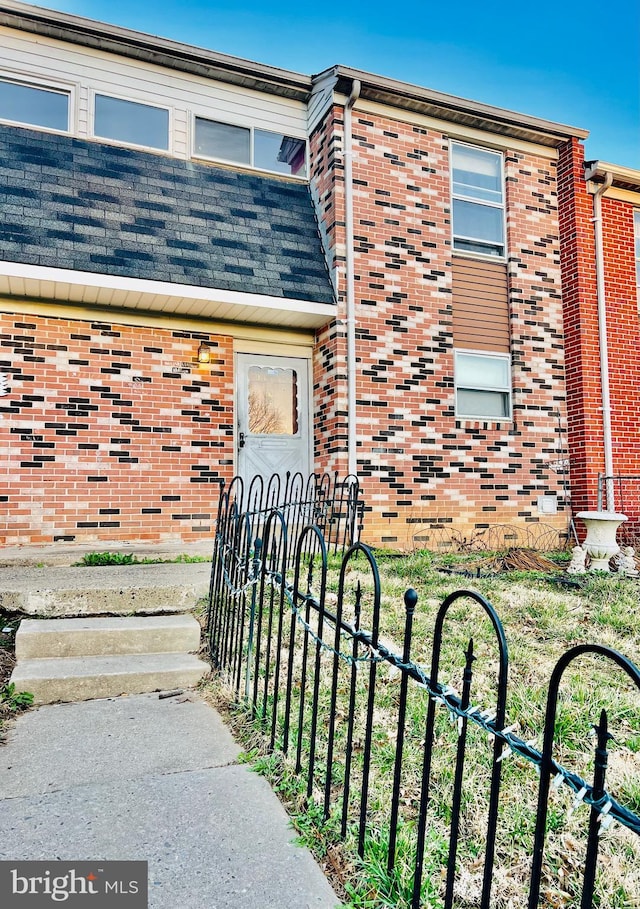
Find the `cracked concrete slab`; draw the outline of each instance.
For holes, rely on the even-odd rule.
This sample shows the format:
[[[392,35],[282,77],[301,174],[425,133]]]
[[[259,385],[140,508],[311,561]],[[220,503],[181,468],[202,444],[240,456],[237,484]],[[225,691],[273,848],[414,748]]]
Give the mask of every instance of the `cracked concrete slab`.
[[[310,852],[297,845],[285,811],[266,781],[236,761],[239,750],[216,711],[192,694],[185,699],[147,695],[44,707],[19,716],[0,751],[0,859],[141,860],[149,862],[149,909],[310,909],[331,909],[340,903]]]
[[[19,612],[29,616],[52,617],[115,614],[148,614],[186,611],[193,608],[199,599],[208,595],[211,565],[205,562],[197,563],[168,563],[89,567],[67,566],[45,568],[33,567],[0,567],[0,607],[9,612]]]

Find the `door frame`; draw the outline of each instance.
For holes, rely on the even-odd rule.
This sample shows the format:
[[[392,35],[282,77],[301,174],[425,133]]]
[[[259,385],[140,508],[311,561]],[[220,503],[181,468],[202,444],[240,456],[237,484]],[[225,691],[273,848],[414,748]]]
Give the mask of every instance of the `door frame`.
[[[313,353],[312,348],[290,347],[273,344],[254,344],[256,345],[238,347],[234,351],[233,415],[234,473],[240,477],[239,420],[238,406],[240,389],[239,377],[240,373],[239,359],[244,356],[253,356],[261,358],[277,358],[281,360],[291,360],[304,361],[307,392],[304,403],[307,409],[307,441],[306,445],[309,473],[314,472],[314,454],[315,448],[313,398]],[[304,404],[301,399],[300,406]]]

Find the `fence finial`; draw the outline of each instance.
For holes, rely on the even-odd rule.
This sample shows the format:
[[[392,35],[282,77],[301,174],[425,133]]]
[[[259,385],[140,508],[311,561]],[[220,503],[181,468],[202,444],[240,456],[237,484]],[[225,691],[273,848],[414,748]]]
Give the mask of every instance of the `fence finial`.
[[[415,589],[409,587],[404,595],[404,601],[407,612],[411,611],[412,613],[415,609],[418,601],[418,595]]]

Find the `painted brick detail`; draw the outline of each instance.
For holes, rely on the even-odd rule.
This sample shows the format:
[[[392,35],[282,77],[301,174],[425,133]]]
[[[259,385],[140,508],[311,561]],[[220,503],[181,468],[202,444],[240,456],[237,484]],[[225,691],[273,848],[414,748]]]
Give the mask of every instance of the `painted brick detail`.
[[[114,323],[74,321],[66,319],[3,315],[0,319],[0,371],[8,375],[9,393],[0,398],[0,458],[4,497],[0,523],[0,541],[15,543],[138,539],[143,540],[188,540],[210,535],[215,517],[220,478],[230,478],[233,470],[233,358],[231,338],[203,333],[131,327]],[[195,350],[202,339],[211,346],[212,361],[204,367],[194,362]]]
[[[562,308],[556,166],[547,158],[513,151],[505,154],[509,300],[514,404],[513,420],[498,423],[456,420],[454,405],[454,352],[452,328],[452,271],[449,143],[447,135],[377,115],[357,113],[353,115],[354,218],[356,311],[358,468],[367,508],[365,540],[406,546],[424,527],[450,525],[467,535],[495,523],[525,524],[538,521],[537,499],[540,494],[556,494],[561,508],[554,524],[561,529],[567,525],[563,488],[565,410]],[[333,468],[346,461],[346,409],[344,233],[342,109],[334,108],[312,136],[313,192],[338,291],[340,320],[319,334],[316,358],[316,453],[319,466]]]
[[[545,157],[513,150],[505,152],[508,301],[514,419],[497,422],[456,419],[455,410],[449,138],[442,132],[358,111],[353,115],[353,147],[357,376],[357,460],[366,506],[365,541],[407,547],[416,538],[429,545],[429,533],[445,526],[468,538],[495,524],[531,525],[543,521],[565,531],[568,522],[565,499],[565,370],[556,164]],[[10,393],[0,399],[0,448],[8,486],[0,537],[15,542],[114,539],[192,539],[212,531],[218,479],[233,474],[233,347],[231,338],[204,333],[129,327],[110,322],[7,316],[2,321],[0,372],[8,374]],[[315,469],[345,472],[347,465],[347,407],[343,110],[334,106],[311,137],[311,189],[338,303],[336,321],[317,332],[313,372]],[[579,170],[576,144],[569,165],[561,163],[561,188],[569,197],[563,224],[584,234],[583,258],[588,258],[585,201],[570,184]],[[541,494],[558,496],[559,512],[553,519],[538,514],[537,501]],[[211,343],[214,358],[206,368],[192,362],[201,338]],[[570,305],[583,299],[587,278],[564,282]],[[582,344],[591,343],[590,324],[583,328],[580,319],[568,327]],[[572,394],[583,394],[574,380]]]

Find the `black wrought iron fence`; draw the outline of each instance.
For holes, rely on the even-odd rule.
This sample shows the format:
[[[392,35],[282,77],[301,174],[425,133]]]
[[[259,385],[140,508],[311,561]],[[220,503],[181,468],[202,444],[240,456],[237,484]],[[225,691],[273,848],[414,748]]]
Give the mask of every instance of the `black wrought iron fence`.
[[[321,530],[329,551],[342,552],[359,538],[362,526],[363,508],[358,480],[353,474],[342,478],[337,474],[315,473],[305,478],[301,473],[287,473],[283,475],[274,474],[268,479],[255,475],[248,487],[240,476],[234,477],[228,485],[221,488],[218,510],[218,538],[228,540],[234,536],[231,528],[243,521],[247,524],[246,532],[252,539],[260,535],[260,530],[273,508],[280,510],[286,521],[289,543],[287,548],[290,553],[295,552],[295,541],[304,527],[312,523]]]
[[[615,664],[623,672],[625,697],[637,699],[640,671],[627,657],[603,645],[581,643],[559,659],[549,683],[542,748],[519,737],[506,719],[509,659],[504,628],[492,605],[478,593],[464,589],[447,596],[438,611],[433,634],[431,665],[428,672],[412,658],[417,593],[406,590],[402,653],[397,653],[383,636],[382,592],[378,567],[369,547],[354,541],[335,568],[336,582],[329,584],[327,543],[319,527],[310,524],[290,535],[286,512],[274,507],[264,518],[259,538],[252,535],[251,515],[235,512],[226,503],[220,523],[212,572],[209,631],[212,660],[234,686],[237,697],[248,705],[267,736],[270,749],[291,756],[294,772],[305,780],[307,800],[320,808],[324,822],[336,824],[341,837],[354,834],[361,857],[369,840],[384,831],[387,872],[394,873],[399,837],[409,838],[412,861],[411,909],[422,907],[426,886],[435,887],[443,907],[492,905],[492,885],[505,852],[501,797],[505,759],[510,755],[536,770],[526,785],[538,796],[530,847],[527,909],[555,905],[542,895],[553,869],[544,864],[551,788],[568,792],[574,809],[583,804],[590,808],[580,889],[580,909],[593,907],[601,831],[614,820],[633,835],[640,836],[640,817],[614,797],[605,786],[610,736],[606,709],[595,720],[594,776],[589,782],[557,760],[556,724],[560,684],[569,667],[590,654]],[[481,788],[484,818],[477,860],[483,868],[475,902],[459,901],[459,843],[469,832],[469,804]],[[465,646],[461,692],[443,682],[443,658],[451,672],[448,639],[461,607],[477,616],[477,631]],[[468,764],[484,754],[484,769],[469,783]],[[434,858],[440,848],[445,855],[442,870]],[[389,671],[397,674],[400,682],[390,683]]]

